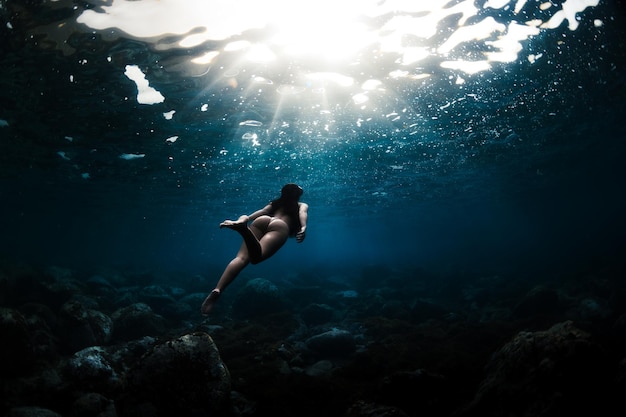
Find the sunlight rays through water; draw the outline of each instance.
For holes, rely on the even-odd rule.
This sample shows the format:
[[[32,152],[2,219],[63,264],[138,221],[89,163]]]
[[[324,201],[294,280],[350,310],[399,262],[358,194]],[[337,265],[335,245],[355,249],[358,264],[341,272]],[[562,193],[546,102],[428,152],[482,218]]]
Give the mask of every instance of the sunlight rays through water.
[[[72,7],[72,16],[59,23],[30,28],[31,36],[43,35],[42,46],[56,45],[67,56],[75,55],[81,69],[95,68],[122,86],[108,94],[125,109],[130,123],[149,119],[148,126],[136,126],[138,142],[115,139],[116,163],[150,165],[152,173],[164,169],[184,185],[192,173],[210,177],[211,183],[232,184],[251,174],[287,179],[294,176],[323,187],[329,178],[383,197],[386,189],[406,194],[429,181],[455,181],[453,173],[460,168],[477,172],[481,156],[494,163],[510,158],[526,138],[520,127],[551,123],[561,110],[549,106],[569,91],[556,87],[565,81],[551,58],[575,46],[578,27],[601,32],[604,21],[593,11],[599,0],[532,1],[522,0],[441,0],[419,1],[397,0],[238,1],[216,0],[90,0],[80,7],[66,0],[49,3],[49,7]],[[68,75],[71,84],[84,87],[87,78],[77,70]],[[107,62],[97,61],[90,50],[98,41]],[[81,174],[94,180],[100,175],[85,162]],[[70,153],[60,150],[75,166],[80,164]],[[132,96],[127,82],[134,81],[137,95]],[[100,133],[108,141],[116,132]],[[147,116],[151,104],[157,115]],[[158,147],[152,138],[162,135]],[[159,130],[150,125],[164,124]]]

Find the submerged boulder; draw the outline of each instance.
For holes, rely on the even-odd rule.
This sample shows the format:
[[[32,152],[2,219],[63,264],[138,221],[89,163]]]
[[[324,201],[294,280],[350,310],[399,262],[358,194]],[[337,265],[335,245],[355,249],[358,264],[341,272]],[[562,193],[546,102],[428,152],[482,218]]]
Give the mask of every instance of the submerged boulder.
[[[98,393],[87,393],[78,398],[72,405],[71,410],[71,415],[74,417],[116,417],[117,415],[115,408],[114,401],[109,399]]]
[[[349,332],[345,330],[335,329],[310,337],[306,342],[309,349],[323,356],[332,357],[344,357],[353,353],[356,349],[356,341],[354,336]]]
[[[30,367],[33,356],[33,352],[28,324],[24,316],[17,310],[6,308],[0,308],[0,333],[2,336],[2,341],[0,344],[0,374],[5,375],[12,376],[24,374]]]
[[[116,310],[111,316],[114,324],[114,332],[113,336],[116,341],[127,341],[137,339],[146,336],[156,336],[162,334],[167,327],[165,319],[153,311],[150,306],[144,303],[136,303],[129,306]]]
[[[332,320],[334,314],[334,310],[329,305],[323,304],[311,303],[301,311],[300,315],[302,319],[308,326],[313,326],[326,323]]]
[[[63,305],[59,314],[59,334],[64,342],[65,348],[71,352],[75,352],[90,346],[107,344],[110,341],[113,329],[113,323],[110,317],[99,311],[86,308],[81,302],[75,301],[69,301]]]
[[[84,285],[78,280],[74,278],[74,274],[71,270],[57,267],[51,267],[43,271],[33,271],[20,275],[16,284],[16,295],[20,297],[22,302],[34,302],[44,304],[56,310],[73,297],[84,292]]]
[[[117,388],[120,382],[117,374],[112,364],[111,356],[104,348],[97,346],[87,348],[75,353],[68,361],[66,367],[66,372],[75,385],[83,389],[89,389],[100,390],[106,392],[112,392]]]
[[[158,311],[164,307],[162,306],[167,306],[171,304],[175,304],[176,300],[173,296],[171,292],[166,287],[159,285],[150,285],[142,288],[138,293],[138,297],[140,301],[149,305],[154,309]]]
[[[178,415],[221,415],[228,409],[231,383],[229,372],[220,357],[219,352],[211,337],[207,333],[198,332],[165,342],[156,346],[144,356],[128,374],[128,396],[122,402],[121,407],[123,411],[120,415],[135,415],[137,410],[149,408],[155,410],[157,415],[161,416]]]
[[[246,284],[238,293],[233,302],[233,315],[243,318],[248,318],[282,311],[286,307],[281,293],[278,287],[268,280],[261,278],[249,280]]]
[[[441,411],[446,408],[449,401],[450,385],[444,376],[424,369],[419,369],[412,371],[401,371],[395,372],[383,379],[380,388],[380,399],[383,403],[400,407],[411,415],[442,415]]]
[[[6,417],[62,417],[61,415],[51,410],[39,407],[29,406],[22,406],[13,408],[9,411]]]
[[[517,319],[530,317],[538,315],[547,315],[555,313],[559,309],[560,299],[559,294],[555,290],[541,286],[537,286],[527,293],[524,297],[515,307],[513,311],[513,317]]]
[[[344,417],[408,417],[408,415],[400,409],[392,406],[384,405],[362,401],[356,401],[347,411],[344,415]]]
[[[613,374],[607,366],[604,354],[600,346],[592,341],[590,335],[574,326],[570,320],[556,325],[545,331],[531,332],[521,332],[494,354],[487,368],[488,374],[481,384],[473,402],[460,414],[464,416],[497,416],[508,415],[531,416],[567,415],[602,415],[602,396],[609,390],[607,385]]]

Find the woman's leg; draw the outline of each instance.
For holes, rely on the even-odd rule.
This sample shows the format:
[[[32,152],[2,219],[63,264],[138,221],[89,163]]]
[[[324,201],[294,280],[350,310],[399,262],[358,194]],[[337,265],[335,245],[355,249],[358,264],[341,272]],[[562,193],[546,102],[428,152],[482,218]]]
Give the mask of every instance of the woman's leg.
[[[270,257],[274,254],[283,246],[287,239],[289,230],[287,224],[283,221],[277,219],[273,220],[267,216],[262,216],[254,221],[249,229],[244,222],[242,228],[240,223],[222,223],[221,227],[227,227],[239,232],[244,241],[236,257],[232,259],[225,269],[215,288],[204,301],[201,308],[202,314],[209,314],[222,292],[239,274],[249,263],[256,264]]]
[[[210,313],[222,292],[228,285],[230,285],[243,269],[248,265],[249,261],[248,251],[245,243],[242,243],[238,253],[228,264],[222,274],[215,288],[204,301],[201,307],[201,312],[206,315]]]
[[[288,237],[289,229],[287,224],[283,221],[279,219],[274,219],[268,216],[261,216],[253,221],[249,229],[245,223],[225,222],[220,225],[220,227],[227,227],[236,231],[242,236],[245,245],[247,249],[247,253],[250,263],[257,264],[275,254],[278,249],[283,246]]]
[[[232,259],[226,267],[217,283],[216,288],[220,291],[224,290],[239,274],[250,262],[248,257],[246,245],[242,244],[239,251],[236,256]]]
[[[245,254],[249,261],[254,264],[260,262],[262,255],[262,248],[259,241],[262,237],[264,231],[267,227],[271,219],[269,216],[261,216],[253,222],[250,228],[248,227],[246,223],[232,222],[225,222],[220,225],[220,228],[225,227],[237,231],[242,237],[247,250]]]

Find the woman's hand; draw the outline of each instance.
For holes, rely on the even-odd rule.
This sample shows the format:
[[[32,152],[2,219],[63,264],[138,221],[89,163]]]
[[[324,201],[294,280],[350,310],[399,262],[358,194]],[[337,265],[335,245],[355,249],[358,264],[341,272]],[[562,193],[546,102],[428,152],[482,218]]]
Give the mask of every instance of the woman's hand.
[[[306,228],[303,227],[296,235],[296,241],[297,243],[301,243],[305,238]]]

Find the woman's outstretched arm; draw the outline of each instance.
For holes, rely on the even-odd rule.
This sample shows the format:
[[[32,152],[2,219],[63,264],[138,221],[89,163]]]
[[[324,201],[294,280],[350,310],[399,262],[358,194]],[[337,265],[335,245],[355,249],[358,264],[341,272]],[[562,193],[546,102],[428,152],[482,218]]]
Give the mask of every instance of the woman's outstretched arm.
[[[301,243],[304,239],[306,235],[307,222],[308,218],[308,205],[305,203],[299,203],[299,218],[301,227],[299,231],[298,231],[296,235],[296,239],[297,243]]]

